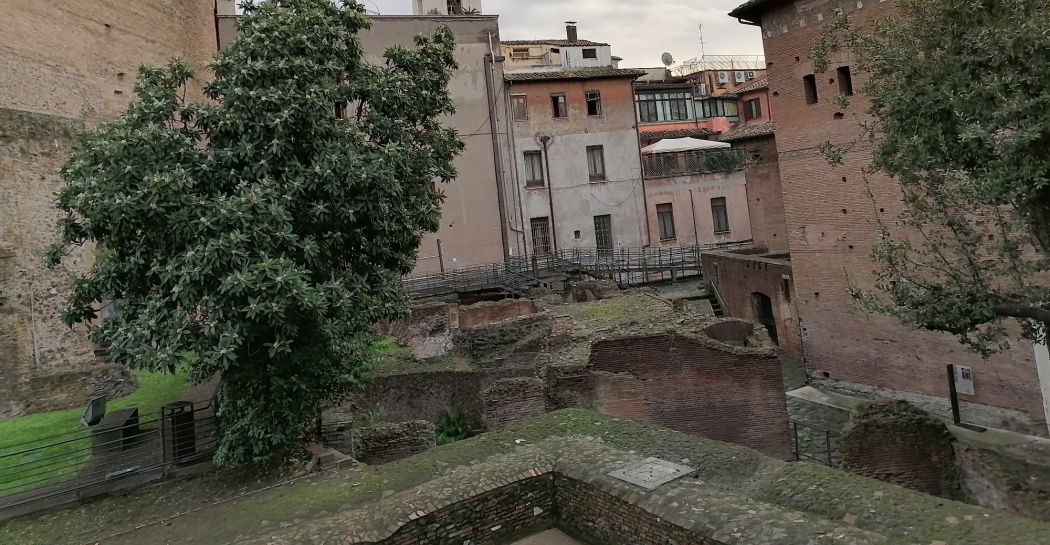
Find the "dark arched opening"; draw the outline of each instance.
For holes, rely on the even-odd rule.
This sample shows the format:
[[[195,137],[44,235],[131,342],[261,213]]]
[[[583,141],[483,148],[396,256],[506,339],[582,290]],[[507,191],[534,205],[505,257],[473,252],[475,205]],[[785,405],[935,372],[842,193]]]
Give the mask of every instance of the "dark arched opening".
[[[772,301],[771,298],[763,293],[755,292],[752,295],[756,318],[766,329],[770,338],[774,344],[779,344],[778,340],[776,322],[774,317]]]

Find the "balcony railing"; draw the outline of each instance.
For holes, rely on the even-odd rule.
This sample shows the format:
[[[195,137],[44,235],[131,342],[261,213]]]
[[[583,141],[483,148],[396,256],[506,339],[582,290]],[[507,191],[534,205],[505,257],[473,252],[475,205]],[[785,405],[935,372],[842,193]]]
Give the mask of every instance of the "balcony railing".
[[[745,168],[750,160],[750,153],[744,149],[731,148],[714,150],[700,150],[666,153],[645,154],[642,159],[643,173],[644,178],[652,178],[669,177],[704,173],[731,172]]]

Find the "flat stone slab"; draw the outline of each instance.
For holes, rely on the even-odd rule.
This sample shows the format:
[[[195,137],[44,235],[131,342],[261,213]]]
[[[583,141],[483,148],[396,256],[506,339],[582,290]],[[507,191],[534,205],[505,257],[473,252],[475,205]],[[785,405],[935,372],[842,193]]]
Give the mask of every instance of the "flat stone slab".
[[[621,469],[610,472],[609,476],[644,488],[648,490],[653,490],[664,484],[696,472],[696,469],[651,457],[644,460],[630,464]]]

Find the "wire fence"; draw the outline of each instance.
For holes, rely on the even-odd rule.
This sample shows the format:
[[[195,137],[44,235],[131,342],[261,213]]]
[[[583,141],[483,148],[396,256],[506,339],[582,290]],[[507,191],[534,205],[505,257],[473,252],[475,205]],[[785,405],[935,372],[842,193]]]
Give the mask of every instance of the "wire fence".
[[[153,412],[140,415],[137,409],[125,409],[108,414],[94,426],[17,444],[5,444],[0,440],[0,512],[44,500],[70,494],[78,498],[85,489],[100,489],[124,479],[145,474],[162,477],[170,468],[209,460],[216,446],[216,417],[211,401],[198,402],[178,402],[166,405]]]
[[[403,277],[402,282],[411,297],[420,298],[460,292],[500,289],[509,293],[524,295],[530,287],[539,285],[544,278],[567,273],[581,273],[596,277],[614,280],[623,285],[635,285],[665,278],[672,271],[699,271],[703,252],[747,248],[752,245],[752,240],[737,242],[650,248],[570,248],[524,257],[513,257],[502,262]]]

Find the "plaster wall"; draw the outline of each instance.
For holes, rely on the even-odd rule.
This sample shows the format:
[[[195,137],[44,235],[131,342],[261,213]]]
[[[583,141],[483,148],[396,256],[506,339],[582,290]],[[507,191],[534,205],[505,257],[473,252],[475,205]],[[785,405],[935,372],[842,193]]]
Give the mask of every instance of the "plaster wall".
[[[746,180],[744,170],[729,173],[709,173],[672,177],[647,179],[645,183],[649,212],[649,231],[653,246],[666,246],[744,241],[753,238],[747,200]],[[659,221],[657,207],[662,204],[671,204],[674,217],[676,238],[660,241]],[[713,198],[725,198],[730,232],[715,235],[711,204]]]

